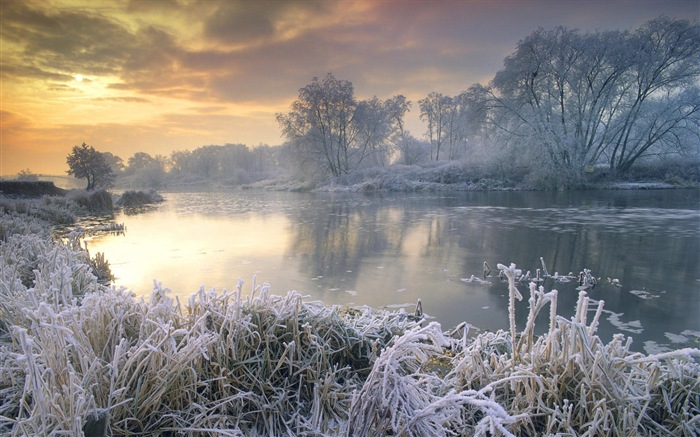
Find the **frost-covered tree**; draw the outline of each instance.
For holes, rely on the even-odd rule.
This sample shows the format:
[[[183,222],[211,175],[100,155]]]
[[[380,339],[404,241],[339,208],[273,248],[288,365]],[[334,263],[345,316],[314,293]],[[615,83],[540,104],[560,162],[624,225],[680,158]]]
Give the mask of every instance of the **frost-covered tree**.
[[[471,95],[465,91],[454,97],[444,95],[433,91],[423,99],[418,101],[420,109],[420,117],[427,125],[426,135],[431,145],[431,159],[436,161],[440,160],[440,155],[445,156],[445,151],[449,160],[453,160],[466,157],[467,147],[472,135],[474,111]]]
[[[420,109],[420,119],[427,124],[427,129],[426,134],[431,145],[431,160],[439,161],[440,157],[440,153],[445,137],[446,126],[448,117],[447,115],[450,104],[450,98],[440,93],[435,92],[431,92],[425,98],[418,101]]]
[[[412,143],[413,139],[409,131],[406,129],[404,119],[406,113],[410,110],[412,103],[402,95],[398,95],[386,100],[384,104],[389,117],[390,129],[390,134],[388,139],[391,146],[391,154],[395,156],[398,154],[400,156],[403,148]]]
[[[377,164],[385,161],[385,146],[392,131],[391,126],[392,120],[388,113],[385,103],[376,98],[363,101],[355,100],[352,82],[336,79],[333,74],[329,73],[321,80],[314,76],[310,84],[300,89],[298,99],[293,102],[287,114],[277,114],[277,119],[288,146],[295,150],[293,155],[297,160],[297,166],[305,173],[319,172],[336,178],[349,173],[356,169],[372,156]]]
[[[515,52],[505,60],[505,68],[497,73],[488,90],[491,96],[491,119],[507,140],[539,163],[564,170],[575,175],[588,166],[605,161],[612,170],[625,172],[640,158],[661,154],[682,152],[687,147],[697,146],[700,105],[698,82],[700,78],[700,25],[686,21],[660,18],[649,22],[634,32],[609,32],[583,33],[561,27],[550,30],[539,29],[520,42]]]
[[[80,179],[87,179],[87,190],[92,190],[96,188],[105,188],[111,186],[114,179],[114,175],[110,166],[107,162],[103,154],[95,150],[95,149],[83,142],[81,146],[74,146],[71,153],[67,156],[67,163],[69,167],[68,174]]]
[[[397,150],[397,156],[396,163],[406,165],[414,165],[426,163],[430,161],[430,144],[426,141],[417,139],[407,131],[396,146]]]
[[[633,85],[621,99],[626,105],[615,125],[612,145],[602,153],[612,168],[627,171],[637,159],[652,154],[682,151],[691,144],[697,145],[700,125],[700,24],[665,18],[649,21],[628,39],[633,59],[629,75]]]

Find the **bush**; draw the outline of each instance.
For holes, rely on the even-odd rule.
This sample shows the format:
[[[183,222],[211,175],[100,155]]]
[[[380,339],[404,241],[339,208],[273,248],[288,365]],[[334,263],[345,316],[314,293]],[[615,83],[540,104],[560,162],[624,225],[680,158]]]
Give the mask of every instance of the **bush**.
[[[116,202],[117,206],[129,208],[142,206],[164,201],[163,197],[153,190],[147,192],[139,191],[125,191]]]

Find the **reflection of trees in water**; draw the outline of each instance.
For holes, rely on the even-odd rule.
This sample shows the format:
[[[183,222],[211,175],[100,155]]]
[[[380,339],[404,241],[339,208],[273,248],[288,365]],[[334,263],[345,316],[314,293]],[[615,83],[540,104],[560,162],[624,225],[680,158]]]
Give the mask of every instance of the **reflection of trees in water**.
[[[676,318],[679,324],[697,316],[697,299],[686,292],[668,293],[658,298],[644,300],[630,293],[634,289],[661,290],[679,290],[679,284],[696,285],[700,250],[697,239],[676,235],[669,229],[660,233],[614,227],[605,222],[605,213],[578,221],[576,214],[586,214],[585,208],[571,213],[560,210],[558,215],[547,218],[548,210],[537,210],[532,202],[513,208],[470,207],[470,194],[460,198],[395,198],[359,204],[343,199],[316,203],[311,207],[292,209],[292,239],[286,255],[297,260],[299,270],[309,277],[324,276],[322,283],[330,287],[354,287],[358,279],[381,263],[395,263],[380,274],[406,277],[425,274],[421,286],[435,284],[434,291],[440,293],[440,280],[481,274],[484,260],[491,265],[516,263],[518,267],[534,275],[542,256],[550,273],[576,274],[586,267],[603,280],[589,293],[593,299],[606,301],[605,309],[624,314],[624,321]],[[560,289],[559,311],[573,313],[578,295],[575,282],[564,284],[549,280],[544,285],[547,290]],[[493,298],[492,309],[500,304],[505,290],[494,276],[488,292]],[[518,304],[517,323],[523,324],[527,314],[527,297]],[[608,277],[618,279],[624,285],[618,288],[606,282]],[[665,226],[665,219],[653,225]],[[621,218],[611,212],[613,220]],[[524,283],[521,291],[528,293]]]
[[[405,251],[418,251],[415,255],[447,262],[454,254],[454,249],[444,250],[454,245],[457,249],[464,244],[464,232],[455,232],[461,224],[453,217],[448,216],[440,206],[434,208],[434,213],[428,213],[425,203],[414,204],[394,201],[384,205],[379,203],[360,207],[341,201],[335,201],[313,209],[299,209],[293,212],[295,226],[292,232],[292,242],[285,255],[300,259],[300,270],[312,276],[356,278],[364,259],[371,257],[386,257],[392,259],[400,259]],[[418,248],[405,244],[408,234],[418,232]]]
[[[335,278],[346,277],[345,286],[352,284],[357,277],[363,259],[381,254],[396,255],[400,252],[400,245],[405,230],[404,219],[405,211],[399,208],[381,208],[374,206],[360,208],[341,201],[336,201],[311,209],[299,209],[294,211],[294,224],[290,246],[287,250],[286,256],[297,258],[300,262],[299,269],[312,277],[323,276],[328,283]]]

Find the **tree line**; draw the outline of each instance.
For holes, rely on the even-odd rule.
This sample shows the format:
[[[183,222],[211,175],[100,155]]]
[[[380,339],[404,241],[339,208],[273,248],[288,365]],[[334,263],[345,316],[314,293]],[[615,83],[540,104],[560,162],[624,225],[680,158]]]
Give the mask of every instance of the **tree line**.
[[[137,153],[124,165],[119,158],[103,154],[112,171],[152,186],[167,177],[216,179],[232,183],[250,182],[286,172],[306,179],[335,180],[361,169],[395,164],[410,165],[449,160],[478,163],[502,170],[525,169],[534,185],[559,186],[576,183],[596,168],[604,167],[611,173],[624,174],[637,163],[676,157],[690,157],[697,160],[700,155],[700,28],[699,23],[660,17],[635,30],[585,32],[559,27],[550,30],[538,29],[518,43],[514,52],[504,60],[504,65],[488,84],[475,84],[453,97],[433,91],[416,103],[425,130],[419,139],[406,129],[405,116],[414,106],[404,95],[357,100],[352,83],[329,74],[320,79],[316,77],[299,91],[288,112],[275,115],[285,142],[280,146],[248,147],[244,145],[205,146],[191,151],[175,151],[168,157]],[[72,165],[69,155],[70,173],[88,179],[88,188],[93,187],[100,178]],[[74,148],[72,156],[84,152],[85,145]]]
[[[182,150],[174,151],[168,156],[158,154],[152,155],[145,152],[137,152],[125,161],[121,158],[108,152],[99,152],[92,146],[84,143],[80,146],[74,146],[67,158],[69,169],[67,173],[81,179],[86,179],[88,190],[111,187],[115,182],[128,186],[157,188],[176,182],[183,184],[207,183],[214,181],[224,184],[237,185],[256,181],[274,176],[279,166],[278,162],[279,148],[262,145],[251,148],[242,144],[208,145],[192,150]]]

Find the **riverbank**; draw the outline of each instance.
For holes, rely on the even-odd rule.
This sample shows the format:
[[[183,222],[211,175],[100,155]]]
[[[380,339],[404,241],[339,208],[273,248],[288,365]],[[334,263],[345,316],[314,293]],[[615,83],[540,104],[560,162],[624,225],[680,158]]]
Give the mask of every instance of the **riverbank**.
[[[50,181],[10,181],[0,180],[0,196],[15,198],[36,198],[44,196],[62,196],[66,194],[67,190],[56,187],[54,183]]]
[[[510,330],[473,333],[467,323],[445,332],[438,323],[426,323],[417,309],[396,312],[367,308],[351,310],[308,301],[296,293],[275,297],[266,285],[240,283],[231,293],[202,290],[186,301],[171,298],[171,293],[156,283],[149,299],[137,300],[129,292],[100,285],[88,261],[90,257],[76,243],[53,242],[46,222],[16,211],[0,216],[4,237],[0,248],[1,288],[0,297],[0,431],[15,435],[62,433],[100,435],[171,433],[186,435],[520,435],[605,433],[609,435],[694,435],[700,431],[700,363],[700,350],[684,349],[658,354],[631,353],[628,340],[622,334],[605,344],[595,333],[602,310],[581,291],[575,315],[570,319],[557,316],[557,292],[545,293],[532,284],[529,313],[525,326],[515,327],[515,301],[520,295],[513,281],[503,286],[510,298]],[[544,335],[535,335],[535,323],[540,312],[550,326]],[[516,266],[498,266],[510,278],[517,276]]]
[[[424,181],[412,181],[403,179],[376,177],[349,185],[336,183],[324,184],[309,181],[289,180],[266,180],[251,184],[242,185],[243,189],[256,189],[276,191],[305,192],[334,192],[357,193],[407,192],[437,192],[460,191],[550,191],[536,189],[529,187],[517,187],[505,181],[495,180],[480,180],[476,182],[465,182],[447,183]],[[628,182],[621,181],[591,184],[571,190],[639,190],[662,189],[700,189],[700,184],[691,183],[678,185],[662,181]]]
[[[270,179],[244,185],[243,188],[288,191],[347,192],[371,193],[376,192],[433,192],[456,191],[516,191],[587,190],[700,188],[700,165],[691,164],[649,169],[642,167],[621,175],[615,174],[603,169],[595,169],[567,182],[557,181],[544,182],[523,171],[513,171],[509,173],[456,161],[447,161],[420,166],[410,166],[396,165],[359,170],[330,181],[320,181],[293,179]]]

